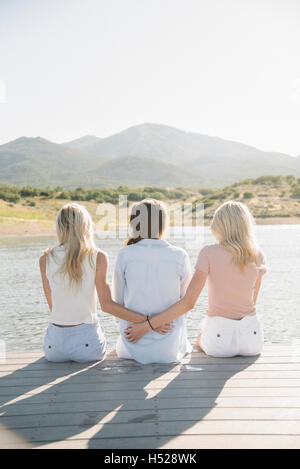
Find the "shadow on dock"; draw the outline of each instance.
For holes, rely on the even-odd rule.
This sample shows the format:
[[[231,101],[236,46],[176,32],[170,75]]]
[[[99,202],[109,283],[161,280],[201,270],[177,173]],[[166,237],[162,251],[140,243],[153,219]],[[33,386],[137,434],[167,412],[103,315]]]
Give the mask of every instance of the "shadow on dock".
[[[244,370],[256,361],[258,357],[249,357],[243,362],[239,361],[234,366],[230,366],[230,360],[221,360],[218,365],[214,360],[198,353],[191,355],[189,360],[183,364],[161,365],[140,365],[132,361],[118,359],[111,355],[101,363],[85,364],[69,363],[61,364],[49,363],[43,357],[27,364],[8,362],[5,369],[12,372],[1,378],[0,395],[0,420],[5,429],[0,430],[0,447],[42,446],[55,447],[81,447],[115,449],[113,448],[156,448],[162,446],[200,421],[216,406],[216,402],[226,382],[236,374]],[[17,440],[12,440],[12,431]]]

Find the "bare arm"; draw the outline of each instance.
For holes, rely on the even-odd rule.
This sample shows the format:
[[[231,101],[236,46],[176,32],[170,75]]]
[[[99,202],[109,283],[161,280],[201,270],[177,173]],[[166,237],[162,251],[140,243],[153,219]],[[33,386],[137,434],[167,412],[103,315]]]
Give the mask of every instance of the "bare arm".
[[[46,254],[43,254],[40,258],[39,262],[42,281],[44,293],[49,307],[50,311],[52,311],[52,300],[50,284],[46,275],[46,264],[47,258]]]
[[[182,315],[185,314],[194,307],[199,296],[203,289],[206,282],[207,274],[199,270],[195,270],[195,272],[185,294],[185,296],[175,304],[170,307],[158,315],[151,317],[151,323],[154,328],[161,326],[163,324],[169,323],[173,320]]]
[[[266,260],[264,254],[260,251],[258,255],[258,262],[259,266],[258,275],[254,286],[253,295],[253,299],[254,305],[256,305],[258,296],[260,290],[262,279],[262,278],[267,271]]]
[[[99,252],[97,256],[96,271],[96,287],[99,300],[101,307],[103,311],[112,315],[119,318],[132,322],[140,322],[145,320],[145,316],[141,314],[132,311],[122,306],[116,302],[112,300],[111,291],[107,279],[108,265],[108,261],[107,257],[103,252]]]
[[[262,276],[260,275],[259,274],[254,287],[253,300],[254,304],[256,305],[258,295],[261,285]]]
[[[164,324],[167,324],[184,314],[194,307],[197,300],[204,287],[207,278],[207,274],[197,269],[196,269],[192,279],[183,298],[169,308],[157,315],[151,317],[151,326],[155,329]],[[139,324],[130,325],[126,331],[126,338],[131,342],[137,342],[143,335],[151,330],[151,328],[147,321]]]

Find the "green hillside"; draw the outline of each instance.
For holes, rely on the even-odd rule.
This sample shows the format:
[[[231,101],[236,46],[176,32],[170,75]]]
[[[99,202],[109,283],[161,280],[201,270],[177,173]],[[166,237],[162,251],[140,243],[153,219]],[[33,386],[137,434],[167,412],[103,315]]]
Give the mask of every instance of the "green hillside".
[[[34,138],[21,137],[21,138],[0,146],[0,180],[10,184],[40,186],[64,184],[74,178],[76,183],[80,183],[80,175],[94,162],[94,158],[89,155],[78,151],[49,141],[40,137]],[[78,176],[74,175],[74,167]]]
[[[61,187],[40,189],[28,186],[21,188],[14,186],[4,185],[0,186],[0,234],[49,233],[55,233],[55,220],[57,212],[67,201],[75,201],[85,205],[93,217],[95,222],[99,221],[96,211],[99,203],[106,203],[117,204],[119,200],[119,195],[127,195],[129,204],[144,198],[150,197],[162,200],[169,204],[176,202],[191,202],[194,210],[197,203],[203,203],[206,224],[210,221],[216,208],[226,200],[237,200],[246,203],[255,217],[258,223],[300,223],[300,178],[297,179],[293,176],[266,176],[255,179],[248,179],[220,189],[205,188],[191,189],[182,188],[172,189],[167,189],[159,187],[148,187],[130,188],[126,186],[121,186],[116,189],[85,189],[81,187],[67,191]]]
[[[203,203],[205,208],[205,218],[211,218],[217,207],[223,202],[229,200],[236,200],[245,203],[249,208],[256,219],[281,218],[283,219],[292,217],[300,219],[300,180],[291,175],[287,176],[263,176],[256,179],[247,179],[238,183],[235,183],[222,189],[207,193],[203,192],[200,198],[195,200]]]

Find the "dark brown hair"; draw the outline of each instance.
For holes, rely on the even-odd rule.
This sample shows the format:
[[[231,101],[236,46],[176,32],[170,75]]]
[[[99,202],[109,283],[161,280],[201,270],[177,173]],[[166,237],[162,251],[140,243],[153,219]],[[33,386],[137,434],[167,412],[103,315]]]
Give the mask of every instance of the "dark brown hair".
[[[163,203],[154,199],[145,199],[133,205],[131,210],[130,221],[130,229],[132,236],[124,243],[127,245],[135,244],[144,239],[160,239],[163,235],[167,226],[167,212]]]

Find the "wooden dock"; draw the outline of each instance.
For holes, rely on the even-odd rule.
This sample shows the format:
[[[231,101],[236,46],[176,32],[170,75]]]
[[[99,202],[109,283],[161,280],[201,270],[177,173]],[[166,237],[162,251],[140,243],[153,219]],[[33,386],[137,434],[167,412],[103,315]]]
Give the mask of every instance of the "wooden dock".
[[[128,360],[120,360],[111,352],[103,362],[84,365],[74,363],[56,364],[48,363],[40,352],[9,353],[5,363],[0,364],[0,448],[102,448],[106,449],[205,448],[300,448],[300,347],[277,345],[266,345],[262,356],[251,358],[238,357],[229,359],[210,358],[198,352],[187,357],[181,364],[144,366]]]

